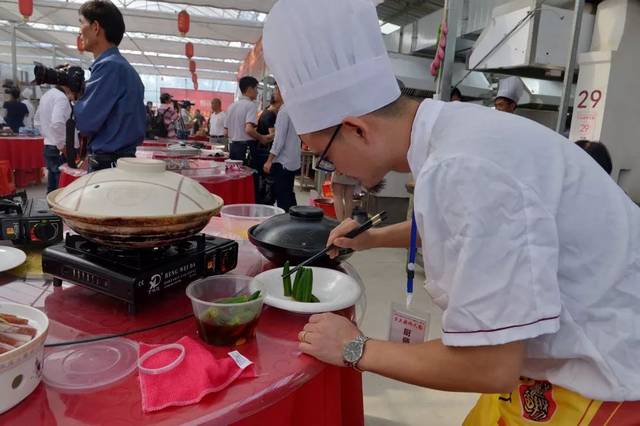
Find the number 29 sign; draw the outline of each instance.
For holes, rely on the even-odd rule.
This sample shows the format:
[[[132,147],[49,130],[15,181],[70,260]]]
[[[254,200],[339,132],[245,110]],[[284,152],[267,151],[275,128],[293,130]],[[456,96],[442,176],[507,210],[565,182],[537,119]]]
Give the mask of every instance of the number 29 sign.
[[[577,93],[575,110],[574,111],[574,120],[577,126],[578,139],[592,140],[597,139],[596,135],[598,126],[598,120],[601,115],[600,108],[598,108],[603,98],[603,92],[599,89],[595,89],[593,90],[582,90]]]
[[[602,91],[597,89],[592,91],[584,90],[580,91],[578,95],[578,100],[577,109],[583,109],[590,108],[595,109],[599,103],[602,98]]]

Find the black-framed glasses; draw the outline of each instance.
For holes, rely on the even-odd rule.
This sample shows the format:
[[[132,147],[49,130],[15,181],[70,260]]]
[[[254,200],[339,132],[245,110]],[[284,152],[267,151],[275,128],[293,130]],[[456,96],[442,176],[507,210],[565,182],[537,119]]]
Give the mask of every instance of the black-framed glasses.
[[[342,123],[337,126],[332,135],[327,145],[324,150],[321,154],[315,165],[315,169],[326,172],[333,172],[336,170],[335,166],[332,161],[326,158],[327,154],[339,131],[341,129]]]

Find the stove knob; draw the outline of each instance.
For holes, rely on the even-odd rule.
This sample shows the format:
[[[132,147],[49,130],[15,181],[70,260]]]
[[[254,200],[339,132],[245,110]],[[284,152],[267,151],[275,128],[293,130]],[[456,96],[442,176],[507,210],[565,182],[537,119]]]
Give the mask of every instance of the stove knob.
[[[48,241],[52,239],[56,235],[56,230],[54,226],[48,223],[44,223],[40,224],[36,224],[33,229],[34,234],[39,240],[44,241]]]

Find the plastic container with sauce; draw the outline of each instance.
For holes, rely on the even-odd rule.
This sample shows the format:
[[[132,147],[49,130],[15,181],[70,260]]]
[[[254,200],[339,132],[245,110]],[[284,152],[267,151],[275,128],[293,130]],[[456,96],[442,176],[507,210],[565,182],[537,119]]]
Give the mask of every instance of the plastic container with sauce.
[[[217,303],[221,299],[250,294],[250,285],[252,277],[237,275],[222,275],[205,278],[191,283],[186,290],[186,294],[191,300],[200,338],[207,343],[218,346],[238,346],[244,344],[255,336],[255,332],[261,312],[264,298],[262,295],[254,300],[242,303]]]

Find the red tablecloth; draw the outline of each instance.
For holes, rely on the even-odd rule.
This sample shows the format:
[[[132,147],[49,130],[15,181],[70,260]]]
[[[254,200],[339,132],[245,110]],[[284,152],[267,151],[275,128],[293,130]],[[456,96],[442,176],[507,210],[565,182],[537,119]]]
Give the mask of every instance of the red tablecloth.
[[[42,169],[45,165],[44,158],[44,139],[40,137],[0,137],[0,160],[8,160],[15,171],[15,183],[17,187],[21,188],[33,183],[40,182],[42,177]]]
[[[234,204],[255,203],[255,196],[253,178],[251,175],[229,176],[225,175],[201,179],[197,179],[208,191],[221,197],[224,201],[225,205]],[[59,188],[63,188],[78,178],[78,176],[73,176],[61,170],[59,182]]]
[[[60,174],[58,188],[63,188],[65,187],[81,176],[74,176],[67,173],[63,171],[62,170]]]
[[[256,338],[237,349],[256,364],[258,378],[238,381],[223,391],[205,396],[198,404],[181,407],[172,407],[148,414],[142,412],[139,382],[135,373],[106,389],[90,393],[64,394],[42,383],[30,396],[0,417],[0,424],[23,425],[57,425],[72,424],[95,425],[200,424],[250,426],[340,426],[358,426],[364,424],[361,375],[351,369],[331,367],[298,352],[297,334],[309,317],[290,313],[265,306],[258,326]],[[29,304],[45,311],[50,318],[49,341],[76,339],[92,335],[117,333],[145,327],[190,313],[193,309],[182,288],[151,306],[142,307],[135,316],[129,315],[124,303],[86,289],[65,283],[60,289],[42,282],[17,280],[7,274],[0,274],[0,300]],[[131,339],[148,343],[170,343],[186,335],[197,337],[195,320],[189,319],[127,337]],[[271,266],[245,241],[240,247],[239,264],[233,273],[252,275]],[[221,228],[220,219],[214,218],[205,231],[213,232]],[[217,358],[225,356],[229,349],[209,347]],[[357,277],[357,273],[346,264],[347,271]]]
[[[249,175],[238,178],[228,178],[227,176],[215,177],[204,179],[198,179],[199,183],[205,187],[208,191],[221,197],[224,201],[225,205],[234,204],[240,204],[247,203],[251,204],[255,203],[255,194],[253,176]]]

